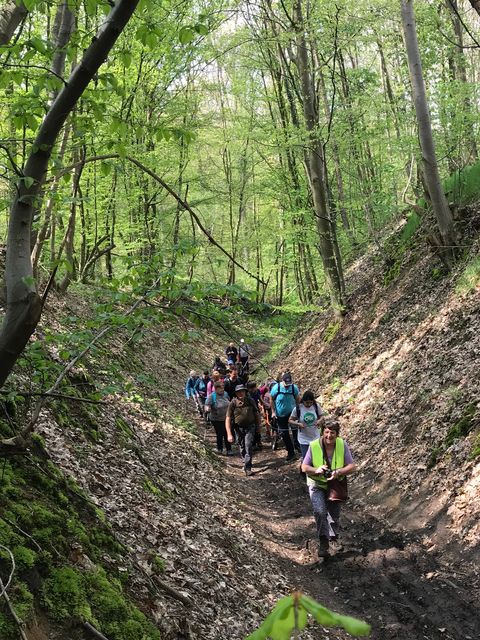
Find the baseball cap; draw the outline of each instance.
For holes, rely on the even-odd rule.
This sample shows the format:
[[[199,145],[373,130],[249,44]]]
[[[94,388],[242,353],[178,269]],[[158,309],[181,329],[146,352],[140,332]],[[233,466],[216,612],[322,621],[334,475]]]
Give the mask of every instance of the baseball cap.
[[[287,385],[291,385],[292,383],[292,377],[290,373],[284,373],[282,377],[282,381]]]
[[[242,384],[235,386],[235,393],[242,390],[247,390],[245,386]]]

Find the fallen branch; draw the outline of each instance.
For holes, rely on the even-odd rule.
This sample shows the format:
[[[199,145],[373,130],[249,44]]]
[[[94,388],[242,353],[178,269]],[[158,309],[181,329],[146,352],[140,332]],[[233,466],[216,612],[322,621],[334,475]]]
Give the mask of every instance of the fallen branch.
[[[183,603],[185,606],[190,607],[194,604],[190,597],[186,596],[174,588],[169,585],[157,576],[153,576],[154,581],[162,590],[173,598]]]

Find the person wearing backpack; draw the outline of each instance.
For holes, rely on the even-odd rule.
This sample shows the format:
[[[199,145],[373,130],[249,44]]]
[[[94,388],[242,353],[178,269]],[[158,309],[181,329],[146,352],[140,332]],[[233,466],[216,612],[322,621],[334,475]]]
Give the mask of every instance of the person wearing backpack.
[[[282,376],[282,381],[277,383],[271,388],[270,393],[272,400],[272,416],[276,419],[279,435],[280,433],[287,449],[287,461],[292,461],[296,459],[295,450],[301,451],[296,434],[298,430],[293,424],[291,428],[292,434],[292,439],[290,436],[289,418],[293,410],[299,402],[299,389],[292,381],[292,377],[289,372],[285,372]]]
[[[233,342],[230,342],[225,351],[225,353],[227,360],[227,364],[230,365],[234,364],[237,362],[238,354],[238,350],[236,346],[235,346]]]
[[[221,360],[220,356],[216,356],[215,359],[212,369],[212,373],[214,372],[218,372],[219,374],[224,376],[227,372],[227,368],[225,363]]]
[[[238,354],[238,358],[241,365],[241,375],[248,374],[249,370],[249,364],[250,348],[243,338],[242,338],[239,345]]]
[[[202,377],[197,380],[194,390],[199,403],[201,410],[201,414],[199,415],[205,416],[204,407],[207,396],[208,386],[210,379],[208,370],[205,370]]]
[[[202,409],[199,403],[195,389],[196,384],[199,378],[195,370],[191,370],[189,377],[187,380],[185,388],[185,393],[187,400],[191,398],[194,400],[196,408],[200,415],[202,415]]]
[[[258,408],[254,401],[248,396],[246,387],[242,384],[236,386],[235,391],[235,396],[230,403],[227,411],[225,424],[227,433],[228,442],[233,444],[234,440],[233,429],[236,431],[238,444],[239,444],[244,465],[244,471],[246,476],[252,476],[252,467],[253,445],[256,431],[260,426],[260,413]]]
[[[298,428],[298,440],[300,447],[302,460],[304,458],[308,450],[310,443],[320,437],[319,425],[321,423],[323,412],[315,400],[313,392],[308,390],[303,393],[300,403],[293,409],[289,419],[289,424]]]
[[[328,417],[322,419],[322,430],[321,435],[318,439],[311,442],[302,464],[302,470],[307,476],[307,483],[316,524],[319,543],[318,552],[319,557],[328,558],[330,540],[337,540],[339,532],[339,522],[341,503],[347,499],[346,477],[354,472],[356,468],[352,455],[346,441],[339,437],[340,425],[336,419]],[[330,534],[330,525],[334,535]]]
[[[246,384],[249,397],[254,401],[261,415],[262,410],[261,399],[261,395],[256,383],[255,381],[250,381]],[[256,431],[254,445],[256,449],[262,449],[261,430],[260,426]]]
[[[230,401],[229,395],[224,392],[224,383],[219,380],[214,383],[214,390],[207,398],[205,404],[205,413],[210,416],[210,420],[215,430],[216,436],[216,449],[219,454],[223,453],[224,443],[227,456],[233,455],[231,443],[228,441],[225,423],[227,411]]]

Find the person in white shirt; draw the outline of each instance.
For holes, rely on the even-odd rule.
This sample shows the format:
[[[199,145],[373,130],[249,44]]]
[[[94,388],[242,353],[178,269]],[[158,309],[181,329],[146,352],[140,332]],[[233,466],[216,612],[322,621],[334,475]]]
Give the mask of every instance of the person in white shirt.
[[[311,442],[318,439],[320,435],[319,426],[324,412],[315,400],[313,392],[308,390],[303,393],[300,404],[296,405],[290,414],[289,423],[298,428],[298,441],[300,446],[302,460],[305,456]]]

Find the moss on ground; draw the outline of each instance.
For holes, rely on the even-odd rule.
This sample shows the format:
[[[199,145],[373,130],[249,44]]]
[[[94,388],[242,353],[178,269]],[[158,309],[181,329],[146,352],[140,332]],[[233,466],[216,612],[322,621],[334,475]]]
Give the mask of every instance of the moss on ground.
[[[74,481],[65,478],[52,463],[41,457],[31,455],[2,461],[0,468],[0,544],[10,549],[15,559],[16,570],[8,593],[19,619],[27,623],[33,616],[35,607],[42,607],[50,621],[66,628],[87,620],[112,640],[160,640],[159,631],[132,602],[124,590],[120,576],[111,570],[107,572],[101,565],[103,555],[120,561],[126,550],[117,541],[105,521],[103,513],[90,503],[81,489]],[[0,639],[5,640],[17,640],[18,629],[2,598],[0,605]],[[89,559],[89,571],[70,566],[72,551],[81,547],[81,553]],[[9,576],[11,563],[8,553],[0,551],[0,575]],[[36,447],[41,446],[41,439],[37,438]]]

